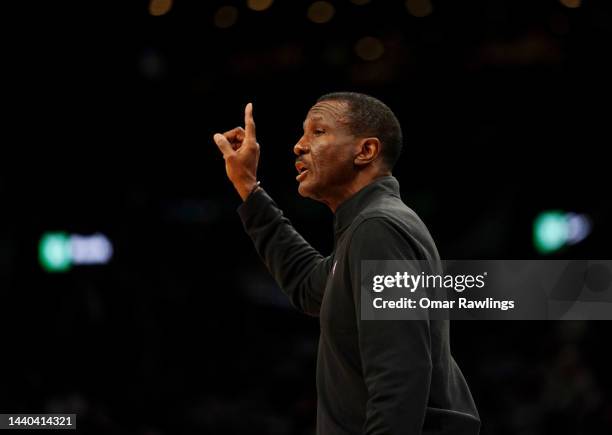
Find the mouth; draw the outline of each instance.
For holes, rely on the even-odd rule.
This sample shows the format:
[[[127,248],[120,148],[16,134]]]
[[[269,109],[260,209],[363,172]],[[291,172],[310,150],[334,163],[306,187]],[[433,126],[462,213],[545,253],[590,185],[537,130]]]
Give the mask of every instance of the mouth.
[[[301,162],[296,162],[295,166],[297,171],[298,171],[298,176],[297,174],[296,179],[298,182],[303,180],[308,172],[308,170],[306,166],[303,162],[299,161]]]

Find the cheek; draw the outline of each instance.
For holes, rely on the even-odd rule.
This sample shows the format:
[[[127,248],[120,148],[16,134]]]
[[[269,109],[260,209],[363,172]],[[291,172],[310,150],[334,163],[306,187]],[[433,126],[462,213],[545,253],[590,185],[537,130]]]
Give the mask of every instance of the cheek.
[[[337,178],[353,167],[353,157],[351,153],[350,144],[344,143],[339,145],[335,139],[330,142],[315,144],[311,148],[311,159],[313,168],[317,175],[326,178]]]
[[[334,180],[342,178],[352,167],[352,158],[346,154],[342,155],[337,152],[331,152],[327,153],[323,153],[319,154],[315,164],[315,169],[318,175],[325,179]]]
[[[324,174],[328,172],[333,166],[331,159],[334,156],[328,155],[331,154],[325,151],[327,150],[320,150],[317,154],[312,156],[313,166],[315,170],[318,174]]]

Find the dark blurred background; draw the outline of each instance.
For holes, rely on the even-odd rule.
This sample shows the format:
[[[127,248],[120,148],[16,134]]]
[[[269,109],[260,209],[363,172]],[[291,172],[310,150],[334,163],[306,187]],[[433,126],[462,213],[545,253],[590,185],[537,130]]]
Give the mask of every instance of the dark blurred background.
[[[341,90],[365,92],[382,99],[395,111],[404,129],[405,149],[396,170],[405,202],[422,216],[445,259],[611,258],[609,174],[612,4],[589,0],[374,1],[231,1],[141,0],[137,1],[19,2],[3,5],[3,158],[0,165],[0,286],[3,347],[0,404],[1,412],[77,412],[79,434],[313,434],[316,408],[315,367],[318,323],[294,311],[261,264],[235,212],[240,200],[225,176],[223,161],[211,135],[243,124],[243,105],[252,100],[261,152],[260,181],[301,233],[325,255],[332,249],[332,214],[324,206],[297,195],[292,147],[299,138],[305,113],[320,94]],[[612,410],[609,339],[612,328],[608,322],[465,322],[452,323],[452,350],[471,388],[483,421],[482,434],[611,434]],[[60,266],[63,242],[79,234],[90,260],[106,260],[107,264]],[[42,237],[62,233],[50,249]]]

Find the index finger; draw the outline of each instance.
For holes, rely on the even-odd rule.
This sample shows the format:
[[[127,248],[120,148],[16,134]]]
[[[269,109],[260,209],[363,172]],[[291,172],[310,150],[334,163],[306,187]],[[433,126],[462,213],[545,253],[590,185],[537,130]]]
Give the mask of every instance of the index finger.
[[[255,139],[256,133],[255,128],[255,124],[253,116],[253,107],[252,103],[248,103],[245,108],[245,130],[246,132],[245,137],[251,139]]]

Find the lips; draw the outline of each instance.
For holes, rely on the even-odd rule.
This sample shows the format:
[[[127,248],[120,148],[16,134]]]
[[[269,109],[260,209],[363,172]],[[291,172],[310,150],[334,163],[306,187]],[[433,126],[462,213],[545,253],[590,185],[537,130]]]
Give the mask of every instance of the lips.
[[[296,169],[298,172],[298,174],[296,178],[297,181],[301,181],[306,175],[308,173],[308,169],[305,164],[301,161],[297,161],[295,165]]]

